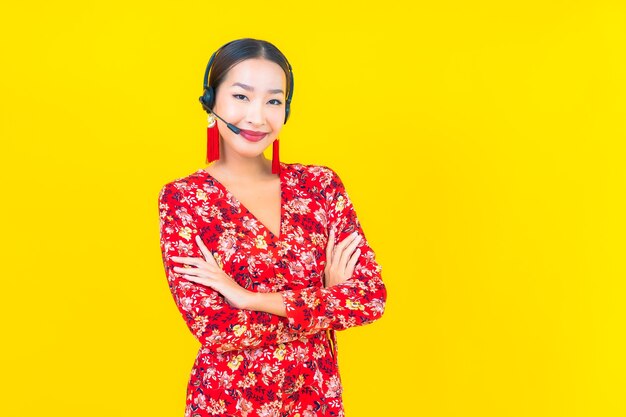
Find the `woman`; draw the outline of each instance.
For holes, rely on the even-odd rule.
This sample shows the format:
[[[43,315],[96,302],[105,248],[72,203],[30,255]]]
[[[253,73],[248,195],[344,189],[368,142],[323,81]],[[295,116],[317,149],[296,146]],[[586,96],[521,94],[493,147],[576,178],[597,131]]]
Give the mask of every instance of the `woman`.
[[[335,331],[370,323],[383,316],[386,300],[386,290],[381,277],[381,268],[366,240],[352,204],[338,174],[326,166],[279,162],[278,157],[278,135],[288,117],[293,88],[293,73],[287,60],[275,46],[265,41],[247,38],[229,42],[213,54],[205,74],[205,91],[200,101],[209,113],[208,150],[210,166],[166,184],[159,193],[160,242],[168,284],[179,310],[191,331],[201,344],[188,384],[185,416],[302,416],[344,416]],[[274,146],[273,165],[262,153],[271,142]]]

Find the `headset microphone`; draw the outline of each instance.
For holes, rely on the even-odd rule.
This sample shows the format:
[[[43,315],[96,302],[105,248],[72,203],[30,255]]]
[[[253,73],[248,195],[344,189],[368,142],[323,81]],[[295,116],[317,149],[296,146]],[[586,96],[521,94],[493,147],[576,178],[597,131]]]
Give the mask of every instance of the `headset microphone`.
[[[241,130],[237,127],[232,124],[227,122],[208,107],[203,99],[204,95],[199,97],[199,99],[202,104],[204,109],[209,113],[210,112],[225,123],[226,123],[227,127],[236,134],[239,134]]]
[[[211,113],[214,115],[225,123],[226,123],[227,127],[236,134],[239,134],[241,130],[237,127],[227,122],[222,118],[219,116],[214,112]]]

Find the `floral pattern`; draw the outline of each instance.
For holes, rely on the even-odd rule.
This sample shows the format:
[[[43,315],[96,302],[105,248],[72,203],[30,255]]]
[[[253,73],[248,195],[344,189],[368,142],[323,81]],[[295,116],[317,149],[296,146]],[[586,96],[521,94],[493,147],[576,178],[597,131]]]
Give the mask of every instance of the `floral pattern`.
[[[189,378],[186,400],[185,417],[224,416],[260,417],[297,417],[344,416],[341,379],[338,367],[336,331],[371,323],[383,316],[386,300],[386,290],[374,252],[367,242],[353,206],[341,180],[335,171],[326,166],[281,163],[281,225],[278,237],[267,228],[218,181],[203,169],[164,185],[159,194],[160,242],[167,282],[176,304],[189,329],[201,345]],[[281,292],[288,317],[231,307],[220,293],[209,287],[185,279],[172,268],[181,265],[171,260],[172,256],[203,257],[194,239],[199,235],[222,269],[243,287],[255,292]],[[336,244],[356,230],[361,237],[361,252],[352,277],[343,283],[328,288],[324,287],[325,250],[331,228],[335,231]]]

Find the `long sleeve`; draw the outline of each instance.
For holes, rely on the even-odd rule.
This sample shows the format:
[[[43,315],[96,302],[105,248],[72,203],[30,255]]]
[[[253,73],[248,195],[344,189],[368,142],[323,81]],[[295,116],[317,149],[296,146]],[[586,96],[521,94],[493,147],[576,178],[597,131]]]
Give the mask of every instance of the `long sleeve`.
[[[183,265],[172,260],[171,256],[196,257],[203,257],[199,247],[195,242],[195,236],[198,232],[192,210],[188,200],[184,183],[168,183],[159,192],[160,242],[164,267],[170,291],[181,314],[191,332],[202,345],[216,352],[253,348],[284,343],[301,338],[317,331],[301,332],[290,328],[287,318],[270,313],[236,308],[227,303],[222,295],[212,288],[187,280],[180,274],[174,271],[173,267]]]
[[[386,288],[381,277],[382,267],[377,263],[374,252],[367,242],[353,205],[340,178],[335,171],[322,165],[324,172],[323,177],[326,202],[326,207],[329,227],[335,229],[336,244],[356,230],[362,239],[358,246],[361,252],[352,277],[340,284],[326,288],[308,287],[303,289],[282,291],[283,298],[289,323],[292,328],[299,331],[324,330],[344,330],[351,327],[368,324],[380,318],[384,312],[386,301]]]

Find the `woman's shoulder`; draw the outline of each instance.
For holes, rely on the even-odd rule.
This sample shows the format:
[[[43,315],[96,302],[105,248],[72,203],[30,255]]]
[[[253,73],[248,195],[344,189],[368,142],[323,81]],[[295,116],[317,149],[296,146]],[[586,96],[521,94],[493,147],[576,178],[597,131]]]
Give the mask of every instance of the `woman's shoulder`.
[[[178,177],[174,177],[164,184],[162,186],[159,193],[159,199],[163,198],[166,195],[176,194],[181,195],[196,191],[201,185],[204,178],[208,173],[207,171],[201,168],[202,169],[197,169],[190,173]]]
[[[304,179],[307,181],[313,182],[325,187],[331,184],[338,176],[335,170],[326,165],[314,164],[290,163],[285,165],[287,165],[289,170],[295,174],[297,178]]]

